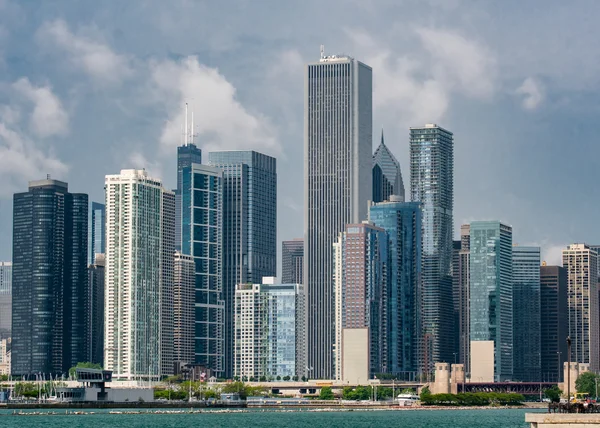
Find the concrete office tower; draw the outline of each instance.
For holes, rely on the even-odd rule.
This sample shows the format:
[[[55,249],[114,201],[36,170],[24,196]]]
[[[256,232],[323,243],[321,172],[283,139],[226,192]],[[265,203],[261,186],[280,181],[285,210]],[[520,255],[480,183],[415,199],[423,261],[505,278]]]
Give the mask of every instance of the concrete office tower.
[[[470,225],[466,224],[461,226],[461,240],[454,242],[453,267],[453,296],[456,327],[455,338],[458,349],[454,351],[457,352],[456,359],[459,364],[464,364],[467,373],[470,361],[469,354],[470,335],[469,290],[469,273],[470,235]]]
[[[497,221],[479,221],[470,223],[470,329],[471,351],[471,381],[503,381],[512,379],[513,371],[513,298],[512,289],[513,285],[512,262],[512,228]],[[478,342],[491,342],[493,346],[480,348]],[[488,361],[491,365],[483,364]]]
[[[304,71],[305,102],[304,117],[304,245],[304,282],[306,286],[308,312],[308,366],[313,369],[311,377],[328,379],[333,375],[333,363],[332,346],[334,341],[333,286],[332,274],[334,266],[332,246],[347,224],[362,222],[367,216],[367,204],[372,195],[372,71],[370,67],[348,56],[325,56],[322,51],[319,62],[308,64]]]
[[[599,330],[598,285],[597,278],[598,254],[585,244],[570,244],[562,253],[563,266],[567,270],[568,292],[568,313],[569,335],[572,341],[571,359],[573,362],[586,363],[590,365],[590,370],[599,371]]]
[[[515,246],[512,248],[513,277],[513,375],[512,380],[518,381],[537,382],[541,380],[541,349],[540,345],[541,323],[540,266],[540,247]]]
[[[276,159],[254,151],[227,151],[209,153],[209,164],[223,170],[223,262],[222,266],[223,278],[223,297],[225,304],[224,328],[225,334],[225,375],[229,378],[233,374],[234,326],[233,322],[235,290],[236,284],[247,283],[260,283],[263,277],[272,277],[276,276],[277,230],[277,182]]]
[[[347,329],[368,329],[368,334],[365,338],[366,342],[359,346],[359,352],[364,353],[367,364],[367,377],[372,378],[380,373],[388,373],[388,314],[389,266],[390,256],[388,248],[388,236],[384,229],[365,222],[360,224],[350,224],[339,236],[338,241],[334,246],[334,258],[336,262],[334,283],[335,305],[335,342],[334,346],[335,378],[340,380],[348,379],[346,372],[347,362],[356,356],[344,354],[343,331]]]
[[[389,285],[387,312],[389,321],[388,328],[388,371],[403,380],[416,380],[416,374],[422,372],[427,355],[424,355],[422,346],[421,291],[422,229],[421,204],[417,202],[401,202],[399,197],[392,196],[390,201],[371,205],[369,212],[369,220],[387,232],[389,241],[390,260],[388,269]]]
[[[103,359],[104,357],[104,315],[105,281],[105,254],[96,254],[94,263],[88,267],[88,294],[86,304],[86,311],[87,315],[86,326],[86,351],[87,357],[85,361],[99,364],[104,367]]]
[[[48,178],[44,180],[30,182],[28,192],[14,194],[13,204],[12,344],[12,374],[30,376],[39,373],[63,374],[79,362],[85,360],[86,336],[85,332],[87,288],[88,213],[88,195],[69,193],[67,183]]]
[[[105,254],[105,245],[106,231],[105,227],[106,223],[105,205],[96,202],[92,202],[91,207],[91,216],[89,240],[88,265],[94,264],[96,254]]]
[[[175,364],[191,364],[195,363],[195,267],[194,258],[176,251],[174,261],[173,314],[174,360]]]
[[[304,249],[304,242],[302,238],[299,238],[288,241],[282,241],[282,283],[294,283],[303,284],[303,271]]]
[[[234,376],[243,381],[253,379],[257,381],[263,376],[270,380],[280,376],[306,376],[305,353],[306,348],[305,337],[304,310],[305,300],[302,284],[277,284],[274,277],[265,277],[260,284],[237,284],[235,295],[235,316],[234,331],[235,335],[234,362]]]
[[[130,380],[143,379],[156,380],[173,373],[173,271],[175,203],[173,193],[163,188],[161,181],[150,177],[145,170],[126,169],[115,175],[107,175],[105,181],[107,225],[107,239],[105,277],[105,341],[104,368],[113,371],[113,377]]]
[[[454,362],[453,330],[452,315],[453,311],[451,266],[452,260],[453,222],[453,134],[434,124],[428,124],[421,128],[410,128],[411,201],[421,201],[423,208],[423,263],[422,267],[423,301],[423,327],[425,352],[429,355],[427,371],[433,372],[435,362]]]
[[[376,203],[389,200],[391,195],[395,195],[399,197],[401,201],[405,201],[405,190],[402,178],[401,169],[399,163],[384,142],[383,130],[382,129],[381,142],[373,156],[372,179],[372,201]]]
[[[0,339],[11,337],[12,297],[12,262],[0,262]]]
[[[182,228],[182,253],[190,255],[194,261],[195,283],[194,312],[195,321],[194,340],[194,358],[191,362],[210,369],[221,375],[224,370],[224,304],[222,295],[223,291],[223,215],[224,211],[223,198],[223,173],[221,169],[205,165],[193,164],[182,169],[183,185],[181,190],[183,227]]]
[[[175,246],[177,250],[181,250],[182,240],[182,228],[184,223],[189,224],[189,213],[182,210],[182,190],[184,185],[183,170],[192,166],[192,164],[202,164],[202,155],[201,151],[194,143],[195,131],[194,126],[193,113],[192,111],[191,121],[188,121],[188,106],[186,102],[185,108],[183,144],[177,148],[177,186],[175,190]]]
[[[566,339],[568,335],[568,309],[567,286],[567,270],[560,266],[547,266],[544,261],[540,269],[541,307],[541,380],[548,382],[562,382],[562,368],[567,358],[567,348]]]

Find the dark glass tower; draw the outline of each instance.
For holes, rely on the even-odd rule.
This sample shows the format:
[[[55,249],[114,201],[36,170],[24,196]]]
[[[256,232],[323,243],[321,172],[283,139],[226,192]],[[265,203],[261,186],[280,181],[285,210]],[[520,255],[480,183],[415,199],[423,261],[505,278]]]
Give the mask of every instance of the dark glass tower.
[[[222,246],[223,298],[225,305],[224,330],[225,346],[224,350],[225,360],[225,373],[229,378],[233,373],[234,328],[233,318],[234,312],[235,285],[243,283],[262,283],[262,277],[276,276],[277,224],[277,184],[276,159],[254,151],[226,151],[209,153],[209,164],[223,170],[223,233]]]
[[[428,372],[432,371],[436,362],[454,362],[454,357],[452,313],[453,309],[451,269],[453,248],[453,134],[434,124],[427,124],[423,128],[410,128],[411,201],[421,201],[423,213],[423,262],[422,266],[423,302],[423,326],[424,352],[426,356]]]
[[[103,362],[104,344],[104,312],[105,268],[105,255],[99,252],[95,258],[94,263],[88,267],[88,295],[86,305],[87,320],[86,321],[87,347],[87,356],[86,361],[98,364],[104,366]]]
[[[567,358],[568,317],[567,270],[561,266],[548,266],[544,263],[540,269],[541,308],[544,308],[541,312],[541,381],[562,382],[563,365]]]
[[[304,242],[302,238],[282,242],[282,275],[281,284],[303,284],[303,268]]]
[[[30,183],[28,192],[15,194],[13,208],[13,261],[12,366],[11,371],[13,375],[32,375],[36,373],[64,374],[79,361],[85,361],[86,337],[87,262],[88,218],[88,195],[68,193],[68,183],[47,179]]]
[[[90,250],[88,256],[88,265],[94,264],[95,258],[95,254],[104,254],[106,251],[105,245],[106,225],[105,205],[97,202],[92,202],[91,207],[90,239],[89,242]]]
[[[401,201],[405,201],[405,191],[399,162],[398,162],[384,142],[384,136],[382,131],[380,144],[373,156],[373,194],[372,199],[375,203],[389,200],[391,195],[395,195],[399,197]]]
[[[192,143],[188,143],[177,148],[177,187],[175,190],[175,207],[176,211],[175,232],[175,246],[177,251],[181,251],[182,245],[182,228],[185,223],[188,227],[190,224],[190,213],[182,211],[182,200],[183,172],[185,168],[190,168],[192,164],[201,164],[202,162],[201,150],[197,146]]]
[[[390,360],[387,366],[389,371],[404,380],[415,380],[415,374],[422,370],[422,348],[421,289],[420,283],[421,269],[422,233],[421,228],[422,220],[421,204],[416,202],[400,202],[398,197],[391,197],[392,201],[374,204],[370,207],[369,220],[386,231],[389,238],[389,252],[390,250],[388,305],[387,309],[389,330],[388,337],[388,353]]]

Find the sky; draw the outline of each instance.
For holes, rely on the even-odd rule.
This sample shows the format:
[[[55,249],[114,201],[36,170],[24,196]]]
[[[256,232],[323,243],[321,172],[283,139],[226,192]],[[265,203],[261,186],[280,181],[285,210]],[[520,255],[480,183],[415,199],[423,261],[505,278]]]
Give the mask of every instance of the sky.
[[[206,160],[209,150],[253,149],[278,158],[278,242],[303,235],[303,66],[318,59],[321,44],[327,54],[348,54],[372,67],[374,83],[373,144],[376,149],[382,128],[388,145],[400,162],[408,195],[408,127],[435,123],[455,133],[454,228],[458,237],[461,224],[475,220],[500,220],[512,226],[514,243],[542,246],[542,256],[551,264],[560,264],[560,249],[572,242],[600,243],[598,176],[600,152],[597,127],[600,110],[600,56],[598,52],[600,2],[589,0],[486,1],[438,0],[240,0],[236,1],[148,0],[86,2],[59,0],[33,1],[0,0],[0,260],[11,260],[12,193],[26,191],[28,181],[50,176],[68,182],[70,191],[88,193],[92,201],[103,201],[104,176],[128,168],[145,168],[171,189],[176,183],[176,148],[182,142],[183,105],[188,102],[195,115],[196,141]]]

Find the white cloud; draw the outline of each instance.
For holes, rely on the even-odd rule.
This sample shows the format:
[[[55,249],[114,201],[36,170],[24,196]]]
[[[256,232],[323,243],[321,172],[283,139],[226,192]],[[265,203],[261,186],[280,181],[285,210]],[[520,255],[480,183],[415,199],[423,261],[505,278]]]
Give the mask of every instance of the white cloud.
[[[38,31],[38,39],[41,43],[45,43],[49,40],[68,54],[73,64],[82,69],[94,79],[104,83],[113,83],[118,82],[131,75],[133,71],[130,66],[129,60],[126,56],[117,54],[107,45],[82,35],[77,35],[70,31],[66,23],[62,20],[45,23]]]
[[[190,109],[194,111],[196,140],[205,150],[232,149],[249,149],[264,150],[276,154],[281,150],[275,138],[275,131],[267,118],[260,114],[248,111],[236,98],[236,89],[218,70],[200,64],[196,56],[190,56],[179,61],[164,61],[151,64],[152,84],[159,102],[166,106],[169,117],[163,128],[160,142],[164,148],[172,148],[182,143],[182,125],[184,121],[183,107],[185,102],[189,103]]]
[[[16,191],[23,189],[23,185],[28,181],[43,177],[47,173],[55,175],[65,174],[68,170],[67,166],[63,163],[50,152],[45,152],[37,147],[33,142],[16,130],[8,127],[5,123],[0,123],[0,179],[3,184],[0,188],[0,196],[7,196]]]
[[[537,108],[543,101],[545,96],[544,93],[544,89],[541,83],[537,80],[531,77],[527,77],[523,82],[520,87],[516,91],[516,93],[523,96],[522,104],[523,108],[529,110],[533,110]]]
[[[12,85],[14,89],[34,104],[34,109],[30,118],[30,127],[32,132],[37,136],[43,138],[49,137],[55,135],[64,135],[68,132],[69,124],[69,117],[67,113],[63,108],[61,101],[52,91],[51,87],[47,86],[37,87],[32,85],[27,78],[21,78]]]

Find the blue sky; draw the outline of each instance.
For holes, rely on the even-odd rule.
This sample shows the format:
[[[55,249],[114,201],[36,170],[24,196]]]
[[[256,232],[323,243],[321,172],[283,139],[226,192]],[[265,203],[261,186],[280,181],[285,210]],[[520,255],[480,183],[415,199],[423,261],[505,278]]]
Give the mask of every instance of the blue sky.
[[[218,1],[105,1],[97,2],[0,0],[0,255],[0,260],[11,260],[12,192],[27,190],[27,181],[50,175],[69,182],[71,191],[89,193],[91,200],[103,201],[104,176],[125,168],[144,167],[170,187],[175,185],[175,147],[181,143],[182,106],[187,100],[195,111],[196,143],[206,152],[218,149],[255,149],[277,157],[279,177],[278,241],[302,236],[303,120],[303,64],[318,59],[321,43],[328,53],[347,53],[374,67],[374,145],[383,126],[387,143],[400,161],[408,191],[408,127],[434,122],[455,133],[455,230],[470,220],[498,219],[512,225],[515,243],[541,245],[549,263],[559,263],[560,248],[571,242],[600,242],[600,232],[596,224],[600,208],[597,188],[599,148],[597,133],[600,87],[599,29],[595,20],[600,12],[600,2],[581,0],[572,2],[554,1],[369,0],[287,1],[263,0]]]

